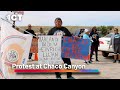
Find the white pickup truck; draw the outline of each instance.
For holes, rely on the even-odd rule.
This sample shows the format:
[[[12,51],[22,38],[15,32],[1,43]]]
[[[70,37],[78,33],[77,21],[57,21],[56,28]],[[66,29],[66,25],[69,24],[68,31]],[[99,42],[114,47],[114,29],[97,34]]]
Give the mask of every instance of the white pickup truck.
[[[98,48],[99,51],[102,51],[102,55],[105,57],[106,57],[110,54],[108,53],[113,53],[113,50],[111,46],[109,50],[109,47],[111,36],[113,33],[111,33],[103,37],[99,38],[100,46]]]

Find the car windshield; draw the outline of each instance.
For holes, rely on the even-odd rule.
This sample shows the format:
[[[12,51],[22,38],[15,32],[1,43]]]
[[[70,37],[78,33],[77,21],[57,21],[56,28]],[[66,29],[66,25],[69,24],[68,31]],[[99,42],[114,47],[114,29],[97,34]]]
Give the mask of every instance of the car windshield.
[[[106,37],[111,37],[112,35],[112,33],[105,36]]]

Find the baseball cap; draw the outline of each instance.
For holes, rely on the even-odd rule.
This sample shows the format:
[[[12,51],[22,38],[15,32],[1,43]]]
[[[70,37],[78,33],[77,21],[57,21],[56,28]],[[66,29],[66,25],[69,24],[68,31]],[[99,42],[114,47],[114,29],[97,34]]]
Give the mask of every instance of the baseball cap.
[[[85,33],[91,31],[89,29],[85,29],[84,31]]]

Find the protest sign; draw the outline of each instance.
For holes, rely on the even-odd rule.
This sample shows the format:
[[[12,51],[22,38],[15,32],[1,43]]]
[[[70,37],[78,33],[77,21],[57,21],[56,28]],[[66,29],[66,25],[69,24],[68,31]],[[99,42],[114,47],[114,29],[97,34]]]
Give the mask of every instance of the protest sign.
[[[64,36],[62,46],[62,57],[65,58],[72,58],[76,59],[89,60],[89,56],[90,44],[90,40],[86,39],[82,39],[76,40],[76,39],[72,37],[68,37]]]
[[[61,36],[40,36],[38,42],[38,50],[39,58],[38,63],[41,64],[57,64],[61,62]]]

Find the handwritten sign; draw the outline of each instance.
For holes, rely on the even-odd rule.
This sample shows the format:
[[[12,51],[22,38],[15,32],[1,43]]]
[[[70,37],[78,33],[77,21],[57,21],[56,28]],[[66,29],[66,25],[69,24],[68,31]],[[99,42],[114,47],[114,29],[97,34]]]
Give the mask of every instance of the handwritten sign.
[[[61,36],[40,36],[38,42],[39,40],[38,45],[38,50],[39,58],[38,63],[41,64],[53,64],[51,65],[60,63],[61,59]]]
[[[38,53],[38,39],[36,38],[34,38],[33,37],[31,46],[30,51],[32,53]]]
[[[76,59],[89,60],[89,56],[90,44],[90,40],[86,39],[82,39],[76,40],[75,38],[71,37],[65,37],[63,38],[62,49],[62,57],[65,58],[72,58]]]

